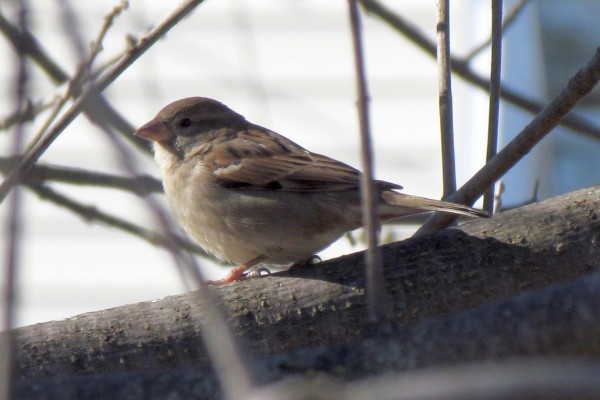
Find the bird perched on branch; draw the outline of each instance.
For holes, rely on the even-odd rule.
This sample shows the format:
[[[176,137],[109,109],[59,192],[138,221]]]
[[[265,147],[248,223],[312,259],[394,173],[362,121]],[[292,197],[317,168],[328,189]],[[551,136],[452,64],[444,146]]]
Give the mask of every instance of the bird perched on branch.
[[[164,190],[173,214],[185,230],[208,252],[227,262],[239,265],[220,283],[243,279],[247,269],[260,263],[279,265],[304,262],[347,232],[362,226],[360,183],[360,171],[339,161],[307,150],[282,135],[248,121],[242,116],[216,100],[202,97],[193,97],[176,101],[161,109],[156,117],[138,129],[135,134],[154,142],[155,159],[162,173]],[[485,212],[461,205],[399,193],[400,185],[379,180],[375,182],[379,221],[384,222],[411,215],[434,211],[482,217]]]

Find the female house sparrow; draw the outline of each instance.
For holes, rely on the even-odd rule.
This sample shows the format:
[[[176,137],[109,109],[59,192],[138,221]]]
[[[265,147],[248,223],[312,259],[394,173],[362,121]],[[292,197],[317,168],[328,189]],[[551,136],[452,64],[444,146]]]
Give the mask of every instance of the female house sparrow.
[[[173,213],[184,229],[206,250],[224,261],[240,265],[219,283],[243,279],[245,270],[261,262],[278,265],[305,261],[347,232],[361,226],[360,172],[355,168],[325,156],[311,152],[288,139],[266,128],[254,124],[216,100],[200,97],[193,97],[176,101],[163,108],[155,118],[138,129],[135,134],[154,142],[155,159],[162,173],[164,190]],[[462,205],[397,193],[401,185],[377,180],[375,184],[379,195],[378,214],[382,222],[406,216],[432,211],[437,211],[483,217],[484,212]]]

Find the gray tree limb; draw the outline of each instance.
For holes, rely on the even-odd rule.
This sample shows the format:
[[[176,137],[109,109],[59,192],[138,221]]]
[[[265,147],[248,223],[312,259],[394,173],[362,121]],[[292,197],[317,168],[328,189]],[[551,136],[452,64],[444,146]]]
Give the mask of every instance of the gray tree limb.
[[[274,274],[270,277],[223,286],[216,291],[236,333],[254,366],[256,382],[273,382],[292,375],[318,371],[349,380],[428,367],[451,366],[459,363],[524,356],[600,357],[600,273],[594,272],[600,268],[600,185],[500,214],[489,220],[475,220],[459,227],[382,247],[388,295],[393,308],[393,320],[382,328],[365,325],[364,271],[361,253],[327,261],[314,267]],[[16,333],[18,359],[14,366],[18,385],[16,398],[41,398],[41,392],[62,398],[107,398],[109,393],[130,393],[122,398],[164,398],[174,393],[183,398],[218,398],[218,388],[200,339],[199,324],[203,308],[193,293],[81,315],[67,320],[44,323],[18,329]]]

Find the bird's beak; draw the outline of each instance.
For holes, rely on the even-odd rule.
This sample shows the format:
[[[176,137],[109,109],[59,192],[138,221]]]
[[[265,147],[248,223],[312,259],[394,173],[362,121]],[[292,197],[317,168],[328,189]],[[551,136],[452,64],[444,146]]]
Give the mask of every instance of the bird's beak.
[[[145,124],[136,131],[135,135],[152,141],[161,142],[170,140],[174,136],[170,130],[164,123],[157,119],[154,119],[149,122]]]

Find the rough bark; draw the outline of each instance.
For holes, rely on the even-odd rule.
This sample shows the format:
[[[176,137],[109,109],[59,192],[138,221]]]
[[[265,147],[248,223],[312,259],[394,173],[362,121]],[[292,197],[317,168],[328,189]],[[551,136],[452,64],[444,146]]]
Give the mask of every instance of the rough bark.
[[[324,262],[315,267],[274,274],[270,276],[217,288],[223,308],[254,366],[258,381],[271,382],[291,374],[317,370],[353,380],[373,374],[469,361],[528,355],[600,357],[600,276],[592,271],[600,268],[600,186],[503,213],[488,220],[474,220],[457,228],[385,246],[383,250],[388,295],[393,308],[391,324],[379,329],[364,325],[365,303],[362,253]],[[31,398],[52,393],[61,398],[81,396],[103,398],[117,392],[128,398],[159,398],[175,392],[184,397],[212,398],[218,387],[201,343],[199,321],[203,308],[193,293],[81,315],[67,320],[34,325],[16,330],[18,357],[14,367],[19,383],[17,394]]]

